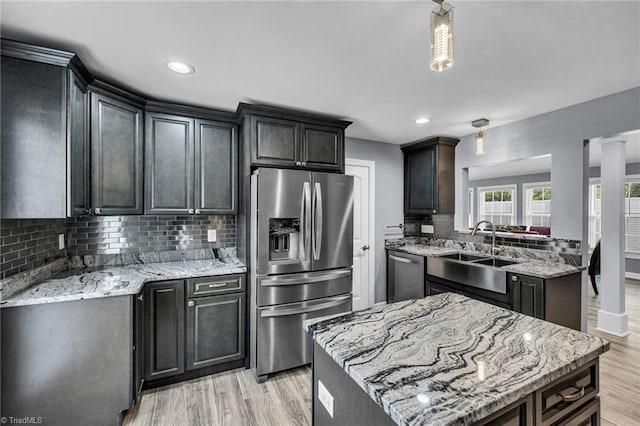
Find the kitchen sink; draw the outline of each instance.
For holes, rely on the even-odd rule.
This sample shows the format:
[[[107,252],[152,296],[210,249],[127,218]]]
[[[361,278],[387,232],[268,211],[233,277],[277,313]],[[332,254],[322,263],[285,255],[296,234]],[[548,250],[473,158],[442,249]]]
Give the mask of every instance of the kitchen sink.
[[[493,258],[485,258],[483,259],[477,260],[472,263],[492,266],[497,267],[499,267],[511,265],[518,263],[518,262],[501,259]]]
[[[472,261],[483,260],[488,259],[487,256],[478,255],[474,255],[465,253],[454,253],[456,254],[445,255],[439,257],[463,261]]]
[[[430,276],[465,285],[503,294],[507,294],[507,272],[501,269],[501,267],[517,263],[517,262],[485,256],[462,253],[454,254],[437,257],[430,257],[427,261],[427,275]]]

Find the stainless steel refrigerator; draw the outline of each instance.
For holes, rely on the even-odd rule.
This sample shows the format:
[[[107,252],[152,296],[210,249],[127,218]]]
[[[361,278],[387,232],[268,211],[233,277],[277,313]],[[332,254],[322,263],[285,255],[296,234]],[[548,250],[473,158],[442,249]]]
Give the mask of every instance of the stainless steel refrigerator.
[[[312,341],[303,329],[303,321],[310,318],[346,312],[352,310],[353,216],[353,177],[337,174],[292,170],[259,168],[251,176],[251,225],[250,364],[258,381],[266,380],[268,374],[311,363]]]

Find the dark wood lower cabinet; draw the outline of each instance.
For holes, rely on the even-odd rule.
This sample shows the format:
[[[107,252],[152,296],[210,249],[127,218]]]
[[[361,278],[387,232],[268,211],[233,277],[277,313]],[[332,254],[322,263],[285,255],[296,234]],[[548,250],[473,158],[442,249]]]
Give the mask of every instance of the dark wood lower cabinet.
[[[145,380],[150,381],[180,374],[184,372],[184,281],[180,280],[146,284],[144,289],[145,311]]]
[[[188,300],[187,315],[187,369],[192,370],[244,358],[244,338],[245,297],[244,293],[196,298]]]
[[[144,307],[144,388],[150,388],[160,386],[243,365],[245,356],[245,274],[226,275],[150,283],[145,285],[142,296]]]

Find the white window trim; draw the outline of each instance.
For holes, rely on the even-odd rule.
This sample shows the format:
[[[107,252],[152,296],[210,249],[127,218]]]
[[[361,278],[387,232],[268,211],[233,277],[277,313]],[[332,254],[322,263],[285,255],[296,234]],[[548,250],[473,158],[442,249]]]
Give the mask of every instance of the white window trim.
[[[625,175],[625,183],[636,182],[640,182],[640,174],[635,174],[631,175]],[[640,253],[632,252],[625,252],[625,258],[636,259],[640,259]],[[601,177],[590,177],[589,180],[589,186],[596,184],[601,184]],[[592,201],[590,195],[588,199],[589,207],[588,213],[592,212],[591,211],[592,205]],[[593,249],[589,246],[589,242],[587,240],[587,246],[590,253]]]
[[[531,225],[527,225],[527,218],[529,213],[528,208],[528,204],[529,200],[527,197],[527,190],[531,188],[543,187],[547,187],[551,188],[551,181],[544,181],[542,182],[523,183],[522,186],[523,208],[524,212],[523,217],[523,225],[529,226]],[[549,215],[551,220],[551,213],[550,215]]]
[[[472,223],[468,224],[469,227],[474,226],[476,222],[475,209],[475,188],[473,187],[469,187],[468,190],[468,197],[469,197],[468,201],[470,205],[469,208],[469,216],[471,220]]]
[[[517,185],[498,185],[494,186],[486,186],[477,188],[477,201],[478,211],[476,217],[477,220],[481,212],[480,206],[481,206],[480,194],[483,192],[500,190],[501,189],[508,189],[512,190],[512,219],[513,225],[517,225],[517,212],[518,198]]]

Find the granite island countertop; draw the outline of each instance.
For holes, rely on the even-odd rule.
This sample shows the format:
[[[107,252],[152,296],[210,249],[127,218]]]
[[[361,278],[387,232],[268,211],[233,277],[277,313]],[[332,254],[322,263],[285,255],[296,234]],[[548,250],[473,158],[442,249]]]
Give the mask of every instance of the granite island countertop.
[[[70,268],[51,277],[31,285],[25,289],[9,296],[0,302],[0,308],[28,305],[41,304],[77,300],[137,294],[146,282],[232,274],[246,272],[246,266],[234,256],[222,259],[208,259],[136,264],[129,265],[85,268]]]
[[[515,264],[501,267],[500,269],[510,272],[546,279],[554,278],[568,275],[580,272],[585,269],[584,267],[571,265],[550,259],[538,258],[527,258],[508,256],[492,256],[487,253],[478,251],[462,250],[457,248],[436,246],[432,246],[424,244],[403,244],[392,241],[387,244],[387,249],[397,251],[428,257],[434,257],[460,253],[479,255],[483,255],[516,262]]]
[[[593,360],[610,348],[606,340],[452,293],[444,293],[425,298],[378,306],[333,318],[308,320],[304,325],[312,337],[376,404],[399,425],[438,425],[469,424],[486,417],[560,377]]]

